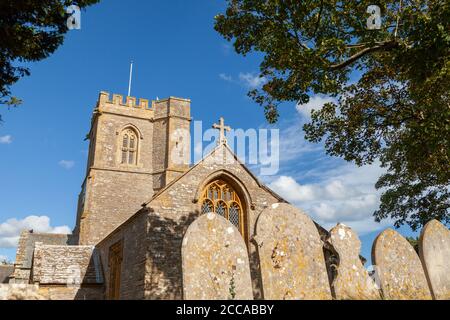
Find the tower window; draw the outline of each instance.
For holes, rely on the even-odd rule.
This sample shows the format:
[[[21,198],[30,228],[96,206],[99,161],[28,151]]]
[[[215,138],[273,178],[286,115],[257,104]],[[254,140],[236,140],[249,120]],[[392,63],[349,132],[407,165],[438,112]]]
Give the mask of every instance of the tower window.
[[[130,129],[127,129],[123,131],[122,136],[121,159],[121,164],[136,165],[137,163],[138,142],[137,135],[134,130]]]

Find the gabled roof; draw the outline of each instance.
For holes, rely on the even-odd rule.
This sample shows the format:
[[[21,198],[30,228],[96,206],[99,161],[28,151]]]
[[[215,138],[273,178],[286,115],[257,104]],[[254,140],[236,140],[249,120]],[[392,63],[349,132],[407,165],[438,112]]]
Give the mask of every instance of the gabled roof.
[[[197,167],[202,164],[210,157],[212,157],[215,152],[224,146],[232,155],[235,160],[255,181],[259,187],[263,189],[269,193],[281,202],[289,203],[279,195],[264,184],[255,176],[237,156],[230,147],[226,144],[219,144],[207,155],[181,175],[169,183],[163,188],[153,195],[151,199],[143,204],[141,205],[144,207],[157,198],[167,190],[173,185],[187,175]]]
[[[153,195],[153,197],[148,201],[142,204],[143,208],[135,213],[126,220],[100,241],[97,246],[103,242],[118,230],[129,223],[137,216],[146,212],[145,208],[149,204],[156,199],[165,192],[170,189],[173,185],[193,171],[196,168],[202,164],[218,150],[219,148],[224,147],[230,152],[237,163],[252,177],[259,187],[266,191],[276,198],[279,202],[290,203],[283,198],[264,184],[245,166],[227,144],[220,144],[213,149],[209,154],[204,157],[197,163],[191,167],[189,169],[169,183],[163,188]],[[322,238],[326,238],[328,231],[314,221],[313,221],[317,227]]]
[[[39,242],[44,244],[53,245],[67,245],[69,237],[69,235],[65,234],[59,234],[37,233],[30,231],[23,231],[21,234],[16,255],[16,260],[15,264],[23,268],[31,268],[32,264],[32,260],[33,254],[35,248],[35,244]]]

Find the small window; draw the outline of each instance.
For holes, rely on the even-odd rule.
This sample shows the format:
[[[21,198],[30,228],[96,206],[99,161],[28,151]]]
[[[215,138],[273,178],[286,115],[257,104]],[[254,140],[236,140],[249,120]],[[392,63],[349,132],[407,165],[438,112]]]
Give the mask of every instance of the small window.
[[[134,130],[130,129],[123,130],[122,137],[121,160],[121,164],[134,165],[138,164],[137,163],[138,145],[138,140],[137,135]]]

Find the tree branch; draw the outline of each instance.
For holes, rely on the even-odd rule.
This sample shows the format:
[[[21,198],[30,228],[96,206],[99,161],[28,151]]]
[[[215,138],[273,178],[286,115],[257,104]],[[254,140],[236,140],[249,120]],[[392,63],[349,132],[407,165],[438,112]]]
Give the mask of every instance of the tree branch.
[[[390,50],[398,46],[398,43],[395,41],[385,41],[372,47],[366,48],[356,53],[343,62],[336,64],[330,66],[331,70],[336,70],[347,67],[349,65],[356,61],[362,57],[370,53],[372,53],[378,51]]]
[[[316,24],[315,30],[313,34],[315,37],[320,26],[320,24],[323,8],[323,0],[321,0],[320,9],[319,13],[318,14],[318,18]]]

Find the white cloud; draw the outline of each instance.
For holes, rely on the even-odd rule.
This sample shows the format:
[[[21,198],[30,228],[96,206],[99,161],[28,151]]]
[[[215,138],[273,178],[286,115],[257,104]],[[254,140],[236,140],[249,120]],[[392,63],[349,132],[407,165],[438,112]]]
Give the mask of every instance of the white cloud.
[[[74,161],[70,160],[61,160],[58,164],[65,169],[72,169],[74,167],[75,163]]]
[[[219,73],[219,78],[220,78],[225,81],[230,82],[232,82],[233,81],[232,76],[222,73],[220,75]]]
[[[239,80],[246,86],[252,89],[255,89],[260,87],[266,83],[267,79],[264,77],[260,77],[259,75],[255,75],[252,73],[240,73],[239,76]]]
[[[310,185],[311,186],[304,186],[297,183],[292,177],[285,176],[281,176],[268,186],[285,197],[289,201],[294,203],[304,201],[309,201],[314,199],[315,197],[314,187]]]
[[[362,167],[358,167],[349,163],[346,163],[327,170],[318,170],[309,177],[314,177],[315,183],[300,184],[291,176],[280,176],[268,186],[293,204],[307,212],[313,219],[326,228],[332,227],[339,222],[345,223],[361,234],[378,230],[383,228],[391,223],[387,220],[381,224],[374,222],[373,213],[378,207],[380,202],[380,192],[375,189],[374,185],[377,179],[384,171],[378,164]]]
[[[302,209],[312,217],[318,223],[327,228],[332,227],[340,221],[352,227],[361,234],[383,228],[392,222],[385,220],[382,224],[374,222],[373,213],[378,207],[380,203],[380,191],[376,190],[374,186],[379,177],[385,172],[378,163],[362,167],[358,167],[352,163],[346,162],[340,159],[325,155],[323,143],[314,144],[306,141],[302,127],[310,118],[311,109],[320,109],[325,103],[335,101],[331,98],[323,96],[314,96],[307,105],[296,107],[300,117],[280,122],[280,134],[279,149],[282,175],[278,177],[263,177],[270,187],[294,205]]]
[[[11,144],[13,142],[12,137],[11,135],[4,135],[6,136],[1,136],[0,139],[0,144]]]
[[[311,97],[308,103],[302,105],[298,104],[296,106],[297,111],[305,118],[309,120],[311,116],[311,111],[314,110],[319,110],[327,103],[336,102],[336,99],[323,95],[316,95],[312,97]]]
[[[4,256],[5,255],[0,255],[0,264],[4,261],[9,261],[8,257]]]
[[[46,216],[29,216],[21,220],[14,219],[10,219],[5,222],[0,224],[0,248],[12,248],[16,247],[20,236],[20,233],[25,230],[32,230],[39,233],[66,234],[70,234],[72,232],[68,226],[62,226],[52,227],[50,223],[50,218]]]
[[[232,76],[225,73],[221,73],[219,74],[219,78],[227,82],[235,83],[248,89],[256,89],[262,87],[266,82],[267,84],[267,78],[265,77],[261,77],[258,75],[253,73],[247,72],[240,72],[238,76],[237,75],[237,79]]]

